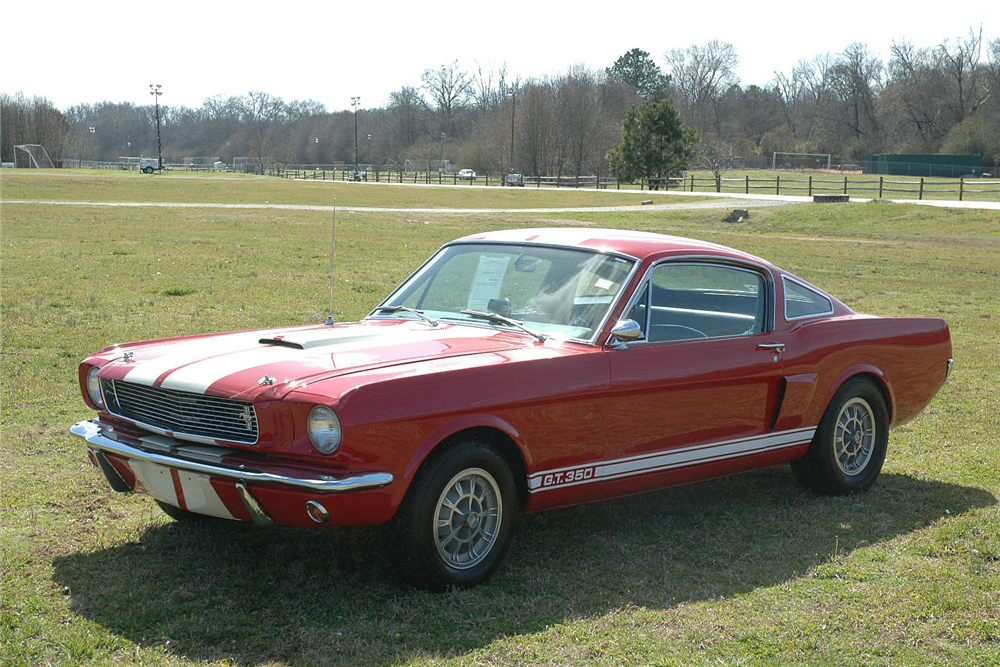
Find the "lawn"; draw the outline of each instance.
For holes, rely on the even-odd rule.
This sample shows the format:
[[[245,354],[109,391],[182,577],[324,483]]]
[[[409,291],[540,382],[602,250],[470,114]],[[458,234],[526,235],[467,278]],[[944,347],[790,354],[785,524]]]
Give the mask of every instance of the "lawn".
[[[300,181],[264,176],[232,175],[215,175],[191,172],[169,172],[151,175],[125,171],[69,170],[9,170],[4,173],[1,186],[4,199],[22,199],[68,201],[188,202],[207,203],[336,205],[343,206],[402,208],[517,208],[639,205],[659,193],[620,193],[615,191],[541,190],[530,188],[406,185],[325,181]],[[698,200],[694,197],[671,196],[664,202],[677,203]]]
[[[76,363],[107,343],[179,334],[322,321],[328,305],[329,213],[307,211],[70,207],[0,204],[2,439],[0,665],[497,665],[554,664],[639,665],[1000,665],[1000,298],[1000,214],[880,203],[830,207],[809,204],[753,209],[749,222],[728,225],[719,210],[551,214],[344,213],[338,220],[337,319],[359,318],[442,242],[473,231],[528,225],[600,225],[688,235],[759,254],[830,290],[858,310],[879,314],[943,316],[951,324],[956,364],[948,384],[920,418],[893,431],[884,475],[869,493],[849,498],[821,498],[799,491],[786,467],[523,518],[507,561],[494,579],[479,588],[436,595],[407,589],[393,578],[378,531],[370,529],[315,531],[179,525],[167,519],[147,496],[114,494],[90,464],[67,426],[89,416],[76,384]],[[161,201],[256,201],[264,187],[296,204],[319,201],[312,184],[262,179],[16,178],[3,174],[2,199],[149,200],[154,188],[170,186]],[[455,205],[448,189],[362,187],[368,200],[394,207],[406,192],[439,207]],[[490,192],[472,189],[466,201],[473,207]],[[547,205],[568,192],[550,192],[531,206]]]

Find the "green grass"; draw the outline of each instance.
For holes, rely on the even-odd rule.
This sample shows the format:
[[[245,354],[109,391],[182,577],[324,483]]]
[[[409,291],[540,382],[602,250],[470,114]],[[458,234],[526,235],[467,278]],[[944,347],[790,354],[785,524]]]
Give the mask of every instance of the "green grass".
[[[521,208],[637,205],[658,193],[620,193],[613,191],[540,190],[529,188],[476,188],[393,185],[326,181],[299,181],[263,176],[195,174],[191,172],[168,172],[152,175],[123,171],[72,170],[4,170],[0,184],[4,199],[74,201],[175,202],[212,203],[329,205],[395,208]],[[696,197],[670,196],[668,203],[698,201]]]
[[[734,170],[721,173],[721,179],[735,179],[721,182],[721,191],[737,194],[747,192],[746,176],[750,179],[750,193],[806,196],[810,194],[809,179],[813,181],[812,194],[824,194],[843,193],[845,177],[847,181],[847,192],[852,198],[871,199],[879,198],[880,174],[842,174],[834,172],[774,170]],[[900,200],[918,199],[955,201],[959,200],[960,178],[924,177],[924,194],[920,195],[920,176],[883,175],[881,198]],[[962,187],[962,200],[994,202],[1000,201],[1000,179],[966,179]],[[714,180],[714,174],[709,171],[694,171],[696,192],[716,192]],[[684,188],[691,186],[689,181]]]
[[[177,334],[323,321],[327,305],[329,216],[323,212],[34,206],[0,205],[2,436],[0,665],[512,665],[537,664],[656,665],[1000,665],[1000,354],[1000,214],[886,204],[752,208],[748,223],[722,224],[723,211],[538,214],[344,214],[338,221],[337,319],[358,318],[441,243],[474,231],[529,225],[602,225],[686,235],[727,244],[769,259],[832,291],[858,310],[885,315],[944,316],[951,324],[956,364],[951,380],[919,419],[893,431],[884,475],[869,493],[849,498],[823,498],[800,492],[785,467],[592,505],[532,515],[521,521],[508,560],[492,582],[472,590],[433,595],[404,588],[394,579],[376,530],[262,530],[236,525],[196,527],[174,524],[145,496],[115,494],[85,460],[82,447],[66,428],[90,414],[79,395],[75,365],[88,353],[109,343]],[[241,201],[270,180],[176,180],[174,201]],[[89,179],[53,179],[45,187],[68,199],[95,199]],[[163,181],[122,179],[106,198],[142,200]],[[33,198],[37,182],[3,176],[3,199]],[[403,188],[365,188],[389,207]],[[275,181],[291,202],[311,184]],[[426,190],[420,197],[450,199],[446,190]]]

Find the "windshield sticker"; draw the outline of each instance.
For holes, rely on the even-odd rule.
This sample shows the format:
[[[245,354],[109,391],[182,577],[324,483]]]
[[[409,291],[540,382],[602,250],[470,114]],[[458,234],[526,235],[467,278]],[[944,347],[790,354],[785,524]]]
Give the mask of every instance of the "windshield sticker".
[[[481,256],[473,281],[468,302],[467,309],[472,310],[486,310],[491,299],[495,299],[499,297],[507,267],[510,261],[510,256],[497,257]]]
[[[615,284],[611,281],[603,278],[599,278],[595,283],[595,287],[599,289],[606,290],[611,289]]]

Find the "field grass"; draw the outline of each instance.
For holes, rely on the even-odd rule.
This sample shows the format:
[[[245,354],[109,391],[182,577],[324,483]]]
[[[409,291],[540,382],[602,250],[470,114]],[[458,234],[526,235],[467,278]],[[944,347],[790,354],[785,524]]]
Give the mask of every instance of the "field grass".
[[[733,179],[721,182],[721,192],[746,193],[746,176],[750,179],[750,192],[758,194],[774,194],[804,196],[809,195],[809,178],[813,181],[812,194],[826,194],[843,193],[844,180],[847,179],[847,192],[852,198],[869,199],[880,198],[879,186],[880,174],[843,174],[835,172],[778,170],[734,170],[721,173],[721,179]],[[886,199],[905,200],[916,199],[954,201],[959,200],[960,178],[926,177],[921,198],[919,176],[883,175],[881,198]],[[962,187],[962,200],[995,202],[1000,201],[1000,179],[966,179]],[[694,171],[696,192],[715,192],[714,174],[709,171]]]
[[[10,170],[4,172],[1,187],[4,198],[67,201],[104,201],[327,205],[398,208],[520,208],[637,205],[658,193],[631,193],[578,191],[570,189],[550,191],[527,188],[487,188],[415,186],[325,181],[298,181],[264,176],[218,175],[170,172],[154,175],[123,171],[74,170],[69,175],[57,170]],[[669,203],[696,202],[696,198],[670,196]]]
[[[338,221],[337,319],[359,318],[439,244],[468,232],[526,225],[599,225],[680,234],[727,244],[769,259],[832,291],[858,310],[880,314],[943,316],[951,323],[956,364],[950,381],[918,420],[894,430],[884,474],[872,491],[852,498],[823,498],[801,492],[785,467],[593,505],[524,517],[507,561],[494,580],[476,589],[437,595],[407,589],[394,580],[377,530],[315,531],[179,525],[168,520],[146,496],[115,494],[89,465],[67,426],[89,415],[75,382],[78,360],[107,343],[178,334],[320,321],[326,316],[329,216],[322,212],[58,207],[0,204],[2,385],[0,665],[497,665],[556,664],[637,665],[1000,665],[1000,297],[1000,214],[879,203],[842,207],[803,205],[755,209],[745,224],[722,224],[720,210],[552,214],[344,214]],[[145,200],[164,180],[121,179],[113,188],[96,179],[19,180],[3,175],[2,198]],[[172,201],[243,201],[270,180],[177,180]],[[302,204],[310,184],[277,182],[287,200]],[[390,207],[400,188],[366,188]],[[419,197],[449,199],[447,191],[426,189]]]

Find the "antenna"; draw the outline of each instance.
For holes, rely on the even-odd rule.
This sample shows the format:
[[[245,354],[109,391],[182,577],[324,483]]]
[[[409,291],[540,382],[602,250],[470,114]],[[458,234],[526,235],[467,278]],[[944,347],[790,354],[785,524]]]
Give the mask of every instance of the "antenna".
[[[330,287],[330,298],[328,316],[325,324],[332,326],[334,323],[333,313],[334,301],[335,265],[335,243],[336,221],[336,203],[334,203],[331,230],[331,264]]]

